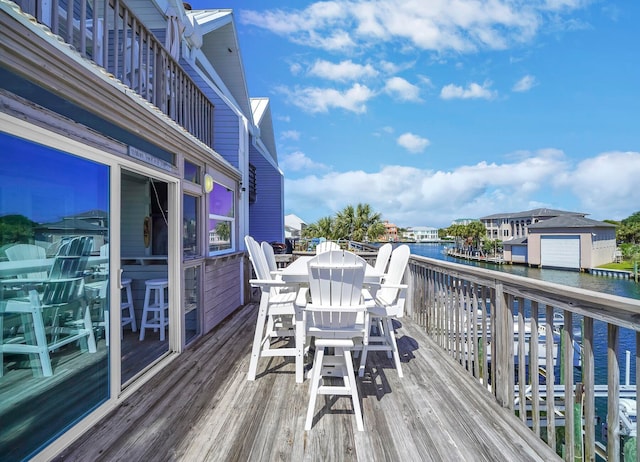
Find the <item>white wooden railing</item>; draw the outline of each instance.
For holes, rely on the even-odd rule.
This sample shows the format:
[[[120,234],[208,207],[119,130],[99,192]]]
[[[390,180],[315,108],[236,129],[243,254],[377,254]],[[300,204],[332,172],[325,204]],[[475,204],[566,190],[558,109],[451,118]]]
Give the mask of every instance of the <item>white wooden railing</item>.
[[[155,106],[205,144],[213,147],[213,128],[214,106],[178,63],[180,49],[173,55],[135,15],[123,0],[14,0],[24,12],[30,14],[39,22],[49,27],[53,33],[72,46],[83,56],[94,61]]]
[[[620,394],[637,399],[636,387],[620,386],[620,364],[623,360],[618,351],[621,335],[631,340],[637,364],[640,338],[640,300],[605,294],[485,269],[412,255],[407,269],[410,289],[407,312],[444,350],[467,370],[471,378],[486,386],[502,406],[510,409],[539,436],[568,460],[595,460],[596,454],[610,461],[620,460],[622,452],[620,434]],[[606,396],[597,400],[606,401],[606,423],[605,444],[596,432],[596,396]],[[553,367],[545,366],[554,363],[554,351],[558,344],[562,345],[556,359],[563,365],[557,375]],[[599,377],[606,377],[606,383],[596,383],[596,369]],[[635,384],[640,380],[640,366],[636,369]],[[542,342],[542,334],[556,332],[558,338],[547,334]],[[570,409],[574,409],[573,418],[565,417]],[[634,449],[640,454],[639,439]],[[578,362],[578,367],[566,367]]]

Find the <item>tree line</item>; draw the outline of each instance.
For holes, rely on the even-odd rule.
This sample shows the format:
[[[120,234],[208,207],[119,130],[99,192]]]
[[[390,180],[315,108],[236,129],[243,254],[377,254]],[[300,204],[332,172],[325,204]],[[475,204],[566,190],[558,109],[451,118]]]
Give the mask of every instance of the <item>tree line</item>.
[[[334,215],[321,218],[316,222],[305,227],[302,231],[302,238],[324,237],[329,240],[351,240],[361,242],[376,241],[385,234],[385,227],[380,214],[374,212],[369,204],[357,204],[356,207],[349,205]]]

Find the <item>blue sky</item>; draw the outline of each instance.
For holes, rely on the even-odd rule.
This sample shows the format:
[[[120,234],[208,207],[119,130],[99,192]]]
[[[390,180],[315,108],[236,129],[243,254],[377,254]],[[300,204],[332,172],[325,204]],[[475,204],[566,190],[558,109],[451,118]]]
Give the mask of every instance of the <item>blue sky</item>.
[[[420,226],[446,227],[455,219],[545,207],[586,213],[593,219],[622,219],[640,209],[640,35],[637,26],[640,15],[640,1],[545,0],[400,0],[311,2],[298,0],[234,1],[227,5],[198,0],[191,2],[195,9],[233,7],[250,96],[270,98],[280,165],[285,175],[285,214],[293,213],[309,223],[330,215],[350,204],[367,203],[385,219],[403,227]]]

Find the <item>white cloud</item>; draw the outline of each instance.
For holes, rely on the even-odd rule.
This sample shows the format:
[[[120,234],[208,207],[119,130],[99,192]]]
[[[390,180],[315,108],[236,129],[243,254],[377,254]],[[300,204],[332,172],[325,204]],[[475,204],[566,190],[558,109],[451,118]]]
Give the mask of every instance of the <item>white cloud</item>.
[[[285,130],[280,132],[280,137],[283,139],[299,140],[300,136],[300,132],[299,132],[295,130]]]
[[[302,66],[298,63],[292,63],[289,68],[292,75],[299,75],[302,70]]]
[[[512,88],[512,91],[517,92],[525,92],[529,90],[533,87],[537,85],[537,82],[534,76],[530,75],[523,76],[518,82],[516,82]]]
[[[407,132],[399,136],[397,140],[397,144],[404,148],[408,151],[412,153],[418,153],[423,152],[425,148],[429,146],[430,142],[427,138],[424,138],[409,132]]]
[[[385,92],[401,101],[410,101],[417,102],[421,101],[420,94],[420,90],[418,86],[412,84],[403,78],[397,77],[392,77],[386,81],[385,88],[384,87]]]
[[[578,0],[556,0],[529,2],[513,2],[509,0],[497,0],[481,1],[476,0],[438,1],[427,2],[395,0],[336,0],[315,2],[300,9],[276,9],[260,11],[241,10],[239,16],[241,22],[265,29],[287,38],[293,42],[328,50],[354,50],[385,44],[398,48],[461,53],[500,49],[532,40],[545,23],[557,24],[562,15],[568,15],[576,9],[583,8],[586,2]]]
[[[285,155],[280,159],[279,166],[285,171],[293,172],[308,171],[316,172],[329,170],[329,167],[321,163],[315,162],[304,154],[303,152],[298,151]]]
[[[512,162],[494,163],[481,162],[447,171],[437,171],[404,166],[390,165],[371,173],[358,170],[343,172],[330,172],[323,175],[316,174],[296,179],[285,179],[285,187],[287,208],[310,222],[334,213],[349,204],[368,203],[385,218],[401,226],[415,225],[418,220],[424,224],[440,227],[448,226],[453,219],[465,216],[478,217],[500,212],[524,210],[544,206],[552,208],[564,208],[565,201],[576,197],[572,195],[573,188],[561,185],[554,181],[557,176],[571,172],[573,167],[559,150],[544,150],[536,152],[519,153],[518,158]],[[640,154],[623,154],[621,158],[595,158],[600,162],[625,160],[635,166],[629,176],[640,175]],[[550,203],[544,199],[549,191],[555,191],[564,200],[562,204]],[[621,210],[621,217],[627,216],[637,209],[637,204],[629,201],[627,196],[626,210]],[[625,177],[622,192],[629,192],[628,186],[638,182]],[[605,211],[609,197],[602,197],[599,207]],[[575,185],[575,195],[584,195],[585,188]],[[589,171],[586,164],[578,167],[577,172]],[[619,183],[618,178],[611,183]]]
[[[374,77],[379,73],[369,64],[363,65],[355,63],[351,60],[346,60],[339,63],[334,63],[324,60],[316,60],[309,70],[309,75],[315,76],[336,81],[350,81],[368,77]]]
[[[291,89],[284,87],[278,87],[277,90],[286,95],[289,102],[310,113],[327,112],[332,108],[340,108],[357,113],[366,113],[366,103],[374,96],[374,92],[366,86],[357,83],[345,91],[341,91],[331,88],[308,87]]]
[[[492,99],[497,96],[497,92],[490,90],[491,82],[486,82],[481,85],[475,82],[468,85],[466,88],[452,84],[448,84],[441,89],[440,97],[443,99]]]
[[[638,180],[640,176],[640,152],[623,152],[616,151],[603,153],[595,157],[581,161],[573,170],[563,172],[556,177],[556,184],[570,189],[581,201],[584,211],[600,217],[613,219],[624,218],[639,209],[637,198],[638,188]]]

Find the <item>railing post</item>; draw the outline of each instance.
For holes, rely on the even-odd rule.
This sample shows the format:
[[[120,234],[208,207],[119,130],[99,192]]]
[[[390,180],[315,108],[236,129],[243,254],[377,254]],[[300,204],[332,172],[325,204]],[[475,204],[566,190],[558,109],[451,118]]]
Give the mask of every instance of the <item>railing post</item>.
[[[511,351],[513,347],[513,319],[508,305],[507,296],[504,292],[502,282],[496,282],[495,299],[495,329],[492,333],[493,340],[496,345],[496,355],[495,376],[493,382],[495,389],[495,395],[497,400],[500,405],[509,409],[513,408],[513,371],[509,365],[513,363],[510,359]]]
[[[619,460],[620,450],[619,397],[620,385],[619,364],[617,356],[619,341],[619,327],[612,324],[608,324],[608,382],[607,423],[607,460]]]

